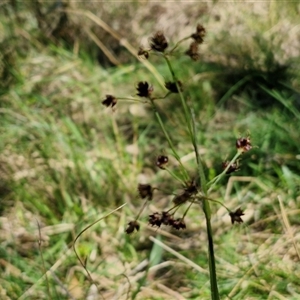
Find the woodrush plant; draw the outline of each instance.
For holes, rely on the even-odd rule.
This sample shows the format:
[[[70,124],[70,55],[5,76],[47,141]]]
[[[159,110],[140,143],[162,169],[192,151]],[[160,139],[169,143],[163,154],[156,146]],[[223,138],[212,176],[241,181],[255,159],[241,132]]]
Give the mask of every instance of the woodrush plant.
[[[148,105],[152,108],[155,118],[161,129],[170,149],[171,155],[175,158],[178,163],[179,173],[173,169],[168,167],[169,157],[163,154],[159,155],[156,160],[156,167],[166,171],[171,175],[173,179],[181,184],[183,188],[183,192],[173,197],[172,202],[172,206],[167,210],[153,213],[149,215],[148,221],[150,226],[161,227],[162,225],[169,226],[177,230],[186,229],[185,217],[193,204],[200,204],[205,216],[208,243],[209,271],[210,277],[211,299],[215,300],[219,299],[219,296],[214,249],[213,234],[211,223],[211,213],[210,202],[216,203],[225,207],[229,214],[232,224],[244,222],[241,217],[245,214],[241,208],[231,210],[223,203],[210,197],[211,192],[216,188],[218,182],[227,174],[237,171],[239,168],[239,160],[241,156],[252,148],[251,141],[249,136],[237,138],[235,146],[236,148],[236,153],[231,160],[227,160],[222,163],[223,171],[208,182],[204,168],[205,165],[200,154],[199,147],[195,116],[193,110],[193,105],[191,101],[187,99],[183,92],[184,88],[184,81],[175,73],[172,58],[175,54],[182,54],[179,50],[179,45],[187,40],[192,39],[189,47],[184,54],[189,56],[194,61],[200,60],[199,47],[203,43],[206,31],[202,25],[198,24],[195,32],[179,41],[171,48],[164,34],[160,31],[155,33],[150,39],[148,48],[140,47],[137,54],[145,59],[149,59],[152,54],[156,55],[164,60],[171,74],[172,80],[164,83],[167,90],[167,94],[162,96],[154,96],[154,86],[146,81],[140,81],[136,87],[138,98],[124,98],[113,95],[107,95],[102,104],[115,110],[116,106],[119,101],[130,101],[138,102],[142,105]],[[186,168],[183,164],[174,144],[172,136],[174,132],[170,133],[167,129],[158,108],[158,102],[166,98],[171,94],[178,94],[185,122],[185,127],[192,145],[196,160],[196,172],[197,176],[193,177],[189,174]],[[140,198],[145,200],[145,201],[135,219],[130,221],[125,231],[129,234],[139,230],[140,226],[138,221],[148,202],[152,200],[154,193],[160,187],[154,187],[150,184],[144,184],[138,183],[138,191]],[[174,217],[183,205],[188,205],[183,215]]]

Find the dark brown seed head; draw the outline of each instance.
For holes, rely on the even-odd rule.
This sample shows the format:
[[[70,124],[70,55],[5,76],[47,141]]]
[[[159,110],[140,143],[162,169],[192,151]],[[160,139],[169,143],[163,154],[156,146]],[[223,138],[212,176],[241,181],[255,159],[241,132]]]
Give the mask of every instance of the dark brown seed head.
[[[175,205],[179,205],[184,203],[188,201],[191,197],[191,194],[187,191],[185,191],[179,195],[175,196],[172,201]]]
[[[168,43],[164,35],[161,31],[159,31],[152,37],[151,37],[150,41],[150,45],[151,49],[160,52],[164,52],[167,47],[168,47]]]
[[[153,91],[153,87],[152,86],[147,83],[149,82],[139,82],[136,88],[138,92],[137,95],[141,97],[144,97],[149,98],[151,95]]]
[[[172,225],[173,228],[178,230],[182,229],[186,229],[186,225],[183,219],[181,218],[174,220],[173,224]]]
[[[162,223],[162,214],[161,214],[157,212],[155,213],[154,213],[151,215],[149,215],[149,224],[152,226],[156,226],[160,227]]]
[[[179,92],[177,86],[178,84],[178,86],[181,92],[182,91],[183,91],[182,85],[181,81],[177,81],[177,84],[174,82],[167,82],[166,81],[165,86],[170,92],[174,93],[178,93]]]
[[[200,24],[198,24],[196,29],[196,33],[194,33],[190,36],[195,40],[195,42],[199,44],[203,43],[203,39],[206,33],[206,31],[204,27]]]
[[[174,221],[173,217],[174,216],[167,212],[162,212],[162,214],[161,218],[162,224],[167,225],[172,225]]]
[[[242,138],[244,137],[237,139],[236,143],[236,147],[240,153],[244,153],[252,149],[251,141],[249,136],[246,138]]]
[[[195,61],[199,60],[200,56],[198,52],[199,46],[198,48],[198,43],[194,41],[194,42],[191,43],[189,49],[184,53],[189,56],[190,56],[191,59]]]
[[[166,164],[167,166],[168,161],[168,157],[163,155],[159,155],[156,160],[156,165],[161,169],[165,169]]]
[[[130,233],[134,232],[134,230],[139,231],[140,226],[138,222],[136,221],[130,221],[128,224],[128,225],[125,231],[126,231],[127,234],[132,234]]]
[[[148,200],[152,200],[153,196],[153,187],[152,189],[151,185],[147,184],[139,184],[138,187],[138,191],[141,198],[143,199],[147,198]]]
[[[185,190],[185,192],[190,194],[191,196],[197,194],[198,190],[197,188],[196,181],[194,180],[191,181],[186,183]]]
[[[239,170],[239,165],[238,161],[236,162],[231,164],[228,169],[227,168],[226,174],[230,174]],[[224,171],[228,166],[230,162],[228,161],[226,161],[222,163],[222,167]]]
[[[140,57],[144,57],[146,59],[150,58],[149,57],[149,51],[144,49],[143,47],[140,47],[138,52],[138,56]]]
[[[236,223],[235,222],[239,223],[243,223],[243,221],[241,217],[242,216],[244,215],[243,211],[239,208],[234,212],[230,212],[229,215],[230,215],[232,224]]]
[[[114,96],[110,95],[106,95],[106,97],[102,102],[102,104],[106,106],[107,107],[111,106],[112,108],[117,104],[117,100]]]

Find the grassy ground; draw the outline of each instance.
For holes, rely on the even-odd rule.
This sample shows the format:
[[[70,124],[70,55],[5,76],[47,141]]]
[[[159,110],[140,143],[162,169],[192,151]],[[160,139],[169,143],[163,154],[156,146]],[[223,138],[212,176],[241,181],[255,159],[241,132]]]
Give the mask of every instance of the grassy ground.
[[[135,94],[137,81],[151,81],[157,94],[164,94],[158,78],[170,79],[167,68],[156,59],[150,60],[153,65],[138,61],[130,52],[162,25],[173,40],[191,33],[199,20],[207,28],[207,35],[199,64],[183,56],[174,58],[176,70],[184,81],[186,94],[193,104],[199,133],[200,148],[210,178],[221,171],[221,163],[235,152],[235,139],[250,132],[254,148],[243,157],[239,171],[221,181],[211,197],[225,203],[229,208],[245,208],[244,224],[232,226],[224,208],[213,204],[213,225],[221,299],[300,299],[299,238],[300,163],[299,128],[300,123],[299,28],[299,6],[296,2],[283,5],[274,1],[256,3],[160,4],[124,4],[123,11],[106,3],[103,7],[69,4],[67,32],[58,32],[59,25],[48,28],[47,18],[37,18],[39,10],[43,14],[52,7],[12,1],[1,5],[0,53],[1,57],[0,130],[0,299],[210,299],[205,223],[201,208],[194,206],[187,216],[187,230],[171,231],[163,227],[158,230],[147,225],[147,214],[166,207],[172,198],[166,195],[180,191],[180,185],[174,185],[169,175],[154,166],[156,155],[171,152],[150,109],[134,103],[118,103],[115,113],[100,104],[107,93],[123,97]],[[190,143],[182,123],[182,113],[176,104],[176,95],[160,104],[159,108],[185,165],[193,174],[195,164]],[[137,185],[140,181],[163,186],[163,191],[157,193],[142,218],[140,231],[130,236],[124,233],[127,223],[134,218],[142,204],[138,198]],[[95,45],[101,46],[93,33],[109,44],[115,26],[127,40],[122,49],[108,52],[125,63],[109,68],[112,63]],[[76,250],[102,291],[100,296],[76,257],[72,245],[77,235],[91,223],[109,214],[83,233],[76,242]],[[125,25],[124,32],[113,22],[114,18]],[[101,20],[112,28],[105,31]],[[125,203],[116,213],[109,213]],[[134,33],[127,37],[128,29]]]

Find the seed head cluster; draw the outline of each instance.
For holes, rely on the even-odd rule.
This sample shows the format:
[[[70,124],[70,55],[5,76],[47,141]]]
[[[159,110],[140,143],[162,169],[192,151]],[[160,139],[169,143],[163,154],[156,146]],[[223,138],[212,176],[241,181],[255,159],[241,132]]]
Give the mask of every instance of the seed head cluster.
[[[167,165],[169,160],[167,156],[163,155],[159,155],[156,160],[156,165],[161,169],[165,169],[166,165]]]
[[[141,198],[144,199],[152,200],[153,196],[153,189],[150,184],[139,184],[138,187],[138,192]]]
[[[159,52],[163,52],[167,49],[168,45],[168,43],[165,36],[164,35],[161,31],[159,31],[154,34],[154,35],[150,40],[150,46],[152,50]]]
[[[226,174],[230,174],[234,172],[239,171],[240,167],[239,169],[239,165],[238,161],[237,161],[233,163],[229,166],[230,162],[228,161],[224,161],[222,164],[223,170],[227,169]]]
[[[236,147],[239,152],[243,153],[247,152],[252,149],[251,141],[249,136],[245,138],[244,137],[237,139],[236,143]]]
[[[144,57],[146,59],[150,58],[149,57],[149,50],[147,50],[142,47],[140,47],[138,51],[138,56],[140,57]]]
[[[198,24],[196,28],[196,33],[194,33],[190,36],[194,39],[196,43],[201,44],[203,43],[205,35],[206,35],[206,31],[204,27],[200,24]]]
[[[196,32],[191,35],[191,37],[193,40],[190,45],[188,50],[184,53],[187,55],[194,61],[198,61],[200,58],[199,49],[199,45],[203,43],[206,32],[205,28],[200,24],[198,24],[196,28]]]
[[[192,199],[198,192],[198,190],[195,183],[193,182],[189,183],[188,183],[186,187],[184,189],[183,193],[180,194],[175,196],[172,201],[176,206],[179,205],[180,205]]]
[[[116,97],[115,97],[111,95],[106,95],[106,97],[102,102],[103,105],[107,107],[111,107],[113,108],[117,103],[117,101]]]
[[[150,98],[153,91],[153,86],[149,85],[149,83],[145,81],[146,82],[142,82],[142,81],[138,83],[136,88],[138,93],[136,94],[140,97]]]
[[[190,45],[189,49],[184,53],[189,56],[193,61],[198,61],[200,58],[199,50],[199,46],[197,42],[192,42]]]
[[[126,231],[127,234],[130,234],[134,232],[134,230],[139,231],[140,227],[139,223],[135,220],[136,221],[131,221],[129,222],[127,227],[125,231]]]
[[[190,39],[192,40],[187,51],[184,52],[194,61],[198,61],[200,57],[199,50],[201,44],[203,44],[206,33],[205,28],[200,24],[198,24],[195,32],[180,41],[170,50],[168,41],[162,31],[156,32],[149,40],[149,48],[140,47],[138,50],[138,56],[148,59],[150,54],[154,52],[164,58],[168,63],[172,76],[172,81],[165,81],[165,87],[168,91],[167,96],[157,98],[153,97],[154,87],[146,81],[139,81],[136,86],[136,96],[147,99],[144,103],[152,104],[151,105],[158,116],[158,111],[156,105],[156,100],[160,100],[166,98],[170,93],[179,94],[182,98],[183,86],[182,81],[178,80],[171,67],[170,59],[180,43]],[[172,197],[172,207],[166,211],[156,212],[149,215],[148,220],[150,226],[159,228],[163,225],[177,230],[186,229],[185,217],[191,206],[195,202],[207,201],[211,200],[218,203],[217,200],[210,199],[203,194],[199,180],[186,179],[187,175],[183,171],[182,173],[185,180],[179,177],[177,173],[173,172],[171,167],[167,167],[169,161],[169,157],[165,155],[160,155],[156,157],[155,166],[171,174],[175,178],[183,183],[183,191]],[[140,230],[140,225],[138,220],[141,214],[150,201],[154,202],[154,191],[160,189],[149,184],[143,184],[139,183],[137,189],[137,191],[140,199],[144,200],[144,205],[142,206],[135,219],[129,222],[125,231],[127,235]],[[235,145],[238,153],[237,157],[252,149],[251,141],[249,136],[243,137],[237,139]],[[222,164],[223,170],[226,170],[226,174],[230,174],[240,169],[239,162],[236,158],[235,161],[224,161]],[[227,207],[232,224],[237,223],[242,223],[243,210],[239,208],[234,211],[230,211]],[[125,98],[118,98],[112,95],[108,94],[102,102],[103,106],[114,108],[118,101],[125,100]],[[177,218],[178,209],[186,205],[187,207],[183,215]],[[217,180],[213,181],[207,183],[209,188],[216,184]],[[142,102],[140,99],[128,99]],[[159,117],[159,122],[162,122]]]
[[[243,211],[239,208],[234,212],[230,212],[229,215],[230,215],[232,224],[236,223],[235,222],[239,223],[243,223],[243,221],[241,217],[242,216],[244,215]]]
[[[177,85],[176,82],[167,82],[165,83],[165,87],[172,93],[179,93],[178,86],[180,90],[182,93],[183,89],[182,83],[181,81],[177,81]]]
[[[157,212],[149,215],[148,221],[150,226],[160,228],[162,225],[169,226],[177,230],[186,229],[186,225],[184,218],[189,208],[188,208],[183,216],[179,218],[175,218],[173,213],[169,213],[174,209],[176,209],[188,202],[193,203],[196,199],[201,200],[201,194],[196,180],[191,180],[190,182],[186,182],[184,187],[183,192],[173,197],[172,201],[174,205],[172,208],[167,211]],[[141,199],[152,200],[154,188],[149,184],[138,184],[138,192]],[[250,138],[239,138],[236,142],[237,149],[243,153],[250,150],[252,148]],[[243,209],[239,208],[237,210],[228,212],[232,223],[243,223],[242,217],[244,214]],[[226,161],[222,163],[223,170],[227,169],[226,174],[230,174],[239,170],[239,161],[232,162]],[[159,155],[156,160],[156,166],[164,170],[169,160],[167,156],[163,155]],[[140,226],[136,218],[136,220],[129,222],[125,232],[129,234],[139,230]],[[144,86],[145,83],[141,82]]]
[[[167,212],[161,212],[163,213],[156,212],[156,213],[149,215],[149,223],[151,226],[155,226],[159,227],[163,224],[164,225],[173,227],[173,228],[178,230],[182,229],[186,229],[186,225],[183,218],[174,219],[172,214],[170,214]]]
[[[138,56],[143,58],[148,59],[151,51],[158,52],[166,54],[169,44],[165,36],[162,31],[157,31],[149,40],[150,48],[146,49],[143,47],[139,47],[138,52]],[[204,38],[206,34],[206,29],[199,23],[196,27],[196,31],[189,36],[192,40],[188,50],[184,53],[189,56],[190,56],[192,60],[197,61],[200,57],[199,50],[199,46],[204,42]],[[170,88],[166,86],[167,89],[174,93],[178,93],[178,90],[172,87]],[[183,41],[182,39],[178,44]],[[172,53],[172,50],[169,51]]]

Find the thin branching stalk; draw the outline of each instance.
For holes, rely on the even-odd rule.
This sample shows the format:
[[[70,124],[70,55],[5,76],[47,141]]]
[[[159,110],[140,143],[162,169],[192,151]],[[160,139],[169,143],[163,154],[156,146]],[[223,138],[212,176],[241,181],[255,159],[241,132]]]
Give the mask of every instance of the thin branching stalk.
[[[210,205],[208,200],[204,199],[202,203],[202,208],[204,212],[206,220],[206,225],[208,240],[209,263],[209,267],[211,295],[211,300],[219,300],[219,294],[218,290],[216,270],[214,250],[213,235],[211,225],[211,212]],[[193,143],[196,156],[197,163],[200,180],[200,185],[205,196],[209,195],[208,194],[206,181],[206,177],[204,172],[204,168],[197,145],[197,135],[195,118],[192,113],[192,122],[194,135],[193,136]]]
[[[210,193],[216,185],[223,177],[229,169],[234,162],[240,157],[241,153],[239,150],[228,164],[226,168],[224,169],[222,173],[221,173],[210,181],[207,185],[211,187],[209,187],[208,193]]]
[[[229,212],[231,212],[229,208],[220,201],[210,198],[204,196],[200,196],[199,198],[198,196],[198,201],[202,202],[203,200],[207,200],[211,202],[214,202],[222,206]]]
[[[80,236],[86,231],[93,226],[105,218],[117,211],[124,207],[127,203],[125,203],[123,204],[117,208],[93,222],[86,227],[78,234],[74,240],[73,245],[73,249],[76,256],[78,260],[82,266],[85,270],[87,274],[89,280],[91,284],[95,284],[97,287],[99,294],[103,297],[100,290],[98,285],[97,284],[93,279],[89,271],[86,266],[86,263],[82,261],[76,249],[75,245]]]
[[[181,43],[189,39],[191,37],[189,36],[187,37],[186,37],[177,42],[175,45],[169,52],[171,54],[176,50]]]
[[[164,56],[165,59],[167,63],[169,69],[171,73],[172,77],[173,80],[176,85],[178,92],[180,96],[181,103],[184,111],[184,114],[188,130],[190,136],[193,140],[192,128],[190,120],[190,115],[188,107],[184,97],[181,90],[180,85],[179,87],[177,76],[176,76],[171,63],[168,57],[166,56]]]
[[[186,180],[189,178],[186,170],[182,164],[180,157],[177,152],[169,135],[165,128],[164,124],[158,112],[155,104],[153,100],[151,99],[150,98],[152,106],[152,107],[157,120],[163,132],[165,137],[167,140],[170,147],[172,151],[174,156],[178,162],[179,163],[181,172],[184,177],[184,180]]]
[[[164,170],[166,170],[175,180],[181,182],[184,186],[184,181],[173,172],[168,168],[164,168]]]
[[[206,179],[204,171],[204,167],[202,162],[198,148],[197,139],[196,123],[194,116],[189,109],[184,96],[181,90],[176,76],[171,63],[167,56],[164,56],[172,76],[173,81],[176,83],[177,89],[180,96],[181,102],[183,109],[187,127],[195,153],[198,170],[199,180],[199,184],[205,196],[207,196],[207,190]],[[211,211],[209,201],[203,198],[203,202],[202,208],[204,212],[206,220],[206,224],[208,240],[209,264],[210,276],[211,298],[213,300],[219,300],[219,295],[217,281],[214,250],[213,238],[213,234],[211,224]]]

